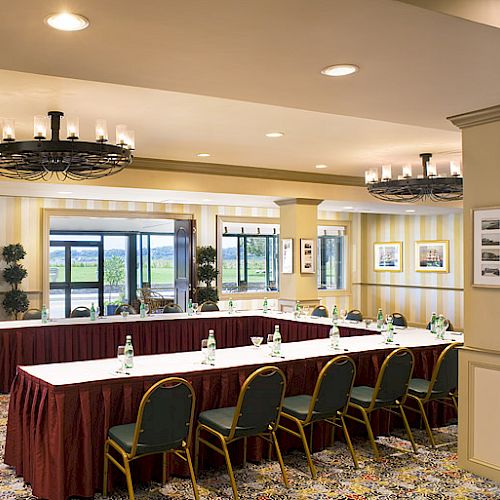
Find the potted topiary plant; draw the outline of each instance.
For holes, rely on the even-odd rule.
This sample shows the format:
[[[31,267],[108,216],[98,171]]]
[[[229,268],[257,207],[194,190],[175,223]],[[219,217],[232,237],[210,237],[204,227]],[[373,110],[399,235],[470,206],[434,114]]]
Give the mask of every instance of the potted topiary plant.
[[[114,255],[106,260],[104,268],[104,279],[105,283],[108,287],[108,300],[105,304],[106,308],[106,315],[113,315],[116,311],[119,305],[123,303],[124,297],[121,293],[118,300],[112,300],[112,293],[115,287],[116,287],[125,281],[125,264],[124,259],[116,255]]]
[[[5,246],[2,251],[2,255],[7,265],[2,273],[3,277],[7,283],[11,286],[11,290],[6,293],[3,302],[3,307],[7,313],[17,319],[19,313],[27,311],[29,307],[29,301],[26,292],[19,289],[19,285],[28,274],[26,269],[18,262],[25,257],[26,253],[22,245],[18,243]]]
[[[196,290],[196,301],[201,304],[206,301],[218,302],[218,293],[217,288],[212,286],[216,280],[219,273],[216,267],[216,251],[214,247],[210,246],[205,246],[197,248],[197,273],[198,281],[204,283],[205,286],[198,286]]]

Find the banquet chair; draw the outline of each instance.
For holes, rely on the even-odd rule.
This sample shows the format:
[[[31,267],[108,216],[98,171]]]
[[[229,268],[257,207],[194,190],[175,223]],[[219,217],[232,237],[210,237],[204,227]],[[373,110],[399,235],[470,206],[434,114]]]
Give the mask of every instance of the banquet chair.
[[[104,449],[104,466],[103,497],[107,496],[109,462],[116,466],[125,476],[130,500],[134,500],[134,493],[130,466],[130,462],[148,455],[163,454],[163,483],[166,482],[167,455],[171,453],[188,464],[189,471],[195,499],[200,499],[191,458],[190,450],[195,404],[195,396],[194,389],[188,381],[177,377],[170,377],[159,381],[150,388],[144,395],[140,403],[137,418],[135,423],[114,426],[109,429]],[[120,456],[122,463],[111,453],[114,449]]]
[[[28,309],[23,315],[22,319],[25,320],[30,320],[41,319],[41,311],[40,309],[32,308],[33,309]]]
[[[346,317],[346,320],[355,321],[361,322],[363,320],[363,316],[361,312],[359,310],[355,309],[354,309],[350,311],[349,311]]]
[[[128,304],[122,304],[118,306],[115,312],[115,315],[121,315],[122,312],[127,312],[130,314],[137,314],[137,312],[134,307]]]
[[[429,439],[433,448],[438,446],[432,433],[424,405],[430,401],[437,401],[454,408],[458,412],[457,396],[458,376],[458,352],[457,347],[462,346],[464,343],[452,343],[445,348],[441,353],[434,367],[430,380],[415,378],[410,380],[408,390],[408,396],[410,400],[416,402],[418,409],[405,405],[405,408],[420,413]],[[445,446],[450,443],[444,443]]]
[[[325,306],[321,305],[319,305],[315,307],[311,313],[311,316],[318,317],[322,317],[327,318],[329,317],[328,310]]]
[[[78,306],[72,310],[70,314],[70,318],[90,317],[90,310],[88,307],[82,306]]]
[[[357,386],[352,389],[349,409],[355,409],[362,414],[362,420],[348,412],[345,416],[360,423],[365,425],[372,448],[376,457],[380,457],[380,453],[376,443],[370,421],[370,416],[374,411],[382,409],[394,414],[399,415],[394,409],[398,410],[415,454],[417,449],[403,406],[407,397],[409,383],[412,375],[414,364],[414,355],[408,348],[399,348],[394,350],[386,357],[379,371],[375,387],[363,386]]]
[[[449,325],[447,329],[447,331],[455,331],[452,322],[448,320],[449,321]],[[431,323],[430,321],[427,325],[426,329],[429,330],[431,330]]]
[[[206,301],[201,304],[200,309],[201,312],[215,312],[219,311],[219,308],[216,302],[210,301]]]
[[[184,312],[182,308],[177,304],[175,304],[171,303],[173,304],[168,304],[163,308],[162,312],[165,313],[180,313]]]
[[[391,315],[393,319],[393,325],[396,326],[406,328],[408,325],[407,321],[404,315],[400,313],[396,312],[391,314]]]
[[[256,370],[247,377],[240,391],[236,406],[209,410],[201,412],[199,416],[195,442],[195,470],[198,471],[199,453],[200,442],[225,457],[226,464],[234,498],[238,500],[238,493],[228,449],[228,445],[238,440],[243,439],[244,461],[246,465],[247,438],[255,436],[261,437],[274,445],[281,470],[284,483],[288,488],[288,481],[280,449],[276,436],[286,385],[285,375],[279,368],[272,366],[266,366]],[[219,443],[216,444],[208,440],[208,435],[215,437]],[[202,438],[202,433],[208,434]]]
[[[341,428],[353,460],[355,468],[358,468],[357,458],[344,420],[356,372],[356,367],[354,361],[346,355],[341,355],[333,358],[324,366],[319,375],[312,395],[301,395],[284,398],[279,428],[301,439],[306,455],[309,468],[313,479],[316,479],[316,470],[311,457],[311,449],[307,442],[304,429],[310,426],[310,440],[312,444],[313,428],[313,422],[326,421],[332,425],[332,447],[336,427]],[[298,429],[297,433],[294,428]]]

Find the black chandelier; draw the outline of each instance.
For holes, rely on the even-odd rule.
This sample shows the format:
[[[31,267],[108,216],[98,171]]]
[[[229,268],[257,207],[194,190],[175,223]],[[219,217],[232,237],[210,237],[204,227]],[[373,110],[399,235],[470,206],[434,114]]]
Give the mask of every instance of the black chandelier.
[[[461,174],[460,165],[454,162],[450,162],[450,176],[444,176],[438,175],[436,165],[429,162],[433,154],[423,152],[420,156],[422,160],[422,174],[412,178],[412,165],[403,165],[402,174],[396,179],[392,179],[391,165],[383,165],[380,179],[377,169],[372,169],[365,172],[365,182],[369,193],[380,200],[395,202],[414,202],[427,199],[434,201],[457,201],[463,199],[463,179]]]
[[[67,140],[60,140],[59,135],[63,113],[59,111],[50,111],[47,116],[34,116],[34,140],[26,141],[16,141],[15,136],[14,120],[2,120],[2,142],[0,146],[0,175],[11,178],[29,180],[47,180],[54,176],[59,180],[80,180],[100,178],[117,173],[133,161],[132,151],[135,147],[134,132],[121,125],[116,126],[116,144],[107,144],[108,138],[106,121],[101,119],[96,121],[96,142],[79,141],[79,121],[77,117],[66,119],[67,131]],[[50,121],[51,139],[46,140]]]

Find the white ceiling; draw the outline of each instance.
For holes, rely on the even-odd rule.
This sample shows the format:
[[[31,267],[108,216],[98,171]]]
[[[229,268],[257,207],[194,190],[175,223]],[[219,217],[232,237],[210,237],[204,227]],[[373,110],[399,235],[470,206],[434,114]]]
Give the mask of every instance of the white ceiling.
[[[0,59],[0,116],[17,118],[19,139],[32,135],[32,116],[56,108],[80,116],[82,137],[91,140],[94,118],[108,118],[110,129],[121,122],[136,130],[137,156],[156,158],[220,163],[337,174],[361,175],[366,168],[389,162],[397,166],[407,162],[419,163],[418,152],[434,152],[440,166],[460,156],[460,133],[446,120],[446,116],[496,104],[500,101],[500,29],[391,0],[257,0],[237,3],[231,0],[138,1],[126,0],[71,0],[62,5],[60,0],[33,1],[17,0],[2,11],[1,46],[5,48]],[[72,34],[48,29],[42,19],[63,7],[89,17],[90,29]],[[327,65],[348,62],[361,66],[358,74],[338,79],[323,77],[319,71]],[[263,135],[270,130],[284,131],[285,137],[270,140]],[[199,151],[213,154],[206,160],[195,157]],[[326,170],[315,170],[316,163],[329,165]]]

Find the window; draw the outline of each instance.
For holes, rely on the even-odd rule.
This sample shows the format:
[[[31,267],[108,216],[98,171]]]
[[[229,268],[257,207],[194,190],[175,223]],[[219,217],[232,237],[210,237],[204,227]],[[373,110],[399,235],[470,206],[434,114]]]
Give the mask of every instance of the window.
[[[345,227],[339,226],[318,226],[318,250],[317,254],[318,260],[318,288],[325,290],[341,290],[346,288],[345,281],[345,267],[346,261],[345,248],[346,244]]]
[[[278,248],[278,226],[273,224],[239,223],[223,224],[223,231],[221,240],[221,280],[223,293],[277,291],[279,271],[278,264],[279,253]]]

